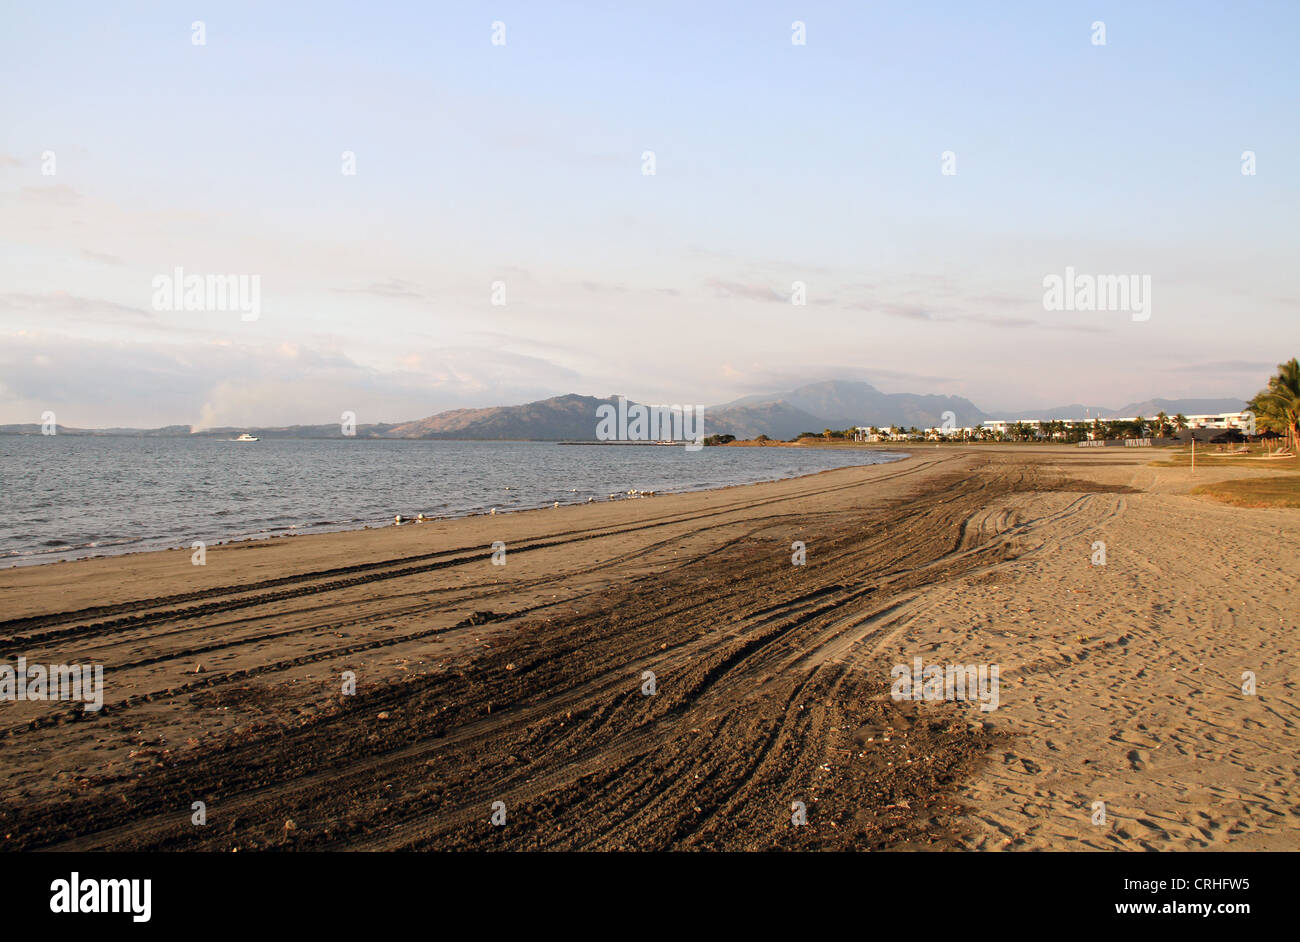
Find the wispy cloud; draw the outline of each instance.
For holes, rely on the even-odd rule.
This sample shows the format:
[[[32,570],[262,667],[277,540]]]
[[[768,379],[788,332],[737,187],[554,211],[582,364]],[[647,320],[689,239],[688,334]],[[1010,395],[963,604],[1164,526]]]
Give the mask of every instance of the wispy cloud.
[[[390,299],[413,300],[424,301],[429,299],[419,290],[417,285],[400,279],[391,278],[381,282],[375,282],[360,288],[335,288],[335,293],[346,294],[357,294]]]
[[[117,256],[87,249],[83,249],[81,253],[84,258],[110,265],[123,265],[122,259]]]
[[[587,291],[593,293],[612,293],[621,294],[625,293],[629,290],[626,285],[614,283],[607,283],[591,281],[582,281],[581,286]]]
[[[783,296],[768,286],[759,284],[745,284],[716,279],[709,279],[705,281],[705,286],[711,288],[716,296],[723,297],[733,297],[766,302],[788,302],[788,297]]]
[[[996,328],[1021,328],[1038,326],[1040,322],[1031,319],[1023,318],[1004,317],[993,315],[966,315],[955,318]]]
[[[380,366],[361,363],[342,350],[300,343],[250,344],[215,341],[178,343],[100,342],[31,331],[0,335],[0,369],[7,390],[0,400],[0,422],[29,421],[46,408],[54,409],[65,424],[87,427],[114,425],[145,427],[190,423],[199,427],[316,424],[338,421],[343,410],[356,412],[359,422],[410,421],[447,409],[527,402],[555,394],[556,389],[580,389],[577,374],[544,358],[477,348],[454,348],[414,353],[397,363]],[[111,402],[103,393],[111,388]]]
[[[930,306],[917,303],[913,303],[889,301],[855,301],[842,305],[849,309],[916,321],[936,321],[953,319],[937,316],[933,311]]]
[[[24,186],[21,191],[24,197],[30,200],[43,203],[64,206],[72,205],[81,202],[84,196],[76,189],[66,184],[52,184],[40,186]]]
[[[1257,373],[1263,371],[1272,373],[1278,364],[1264,361],[1218,361],[1190,364],[1182,364],[1164,368],[1169,372],[1224,373]]]
[[[879,387],[883,383],[894,387],[887,391],[927,393],[934,391],[930,387],[947,385],[957,381],[952,377],[848,363],[822,363],[815,372],[792,369],[773,369],[756,366],[749,369],[740,368],[730,363],[722,364],[721,371],[735,390],[746,395],[757,394],[779,395],[797,388],[826,380],[856,381]]]
[[[0,293],[0,310],[46,318],[63,318],[99,321],[103,319],[140,321],[153,319],[151,313],[141,308],[131,307],[100,299],[83,297],[59,291],[42,294]]]

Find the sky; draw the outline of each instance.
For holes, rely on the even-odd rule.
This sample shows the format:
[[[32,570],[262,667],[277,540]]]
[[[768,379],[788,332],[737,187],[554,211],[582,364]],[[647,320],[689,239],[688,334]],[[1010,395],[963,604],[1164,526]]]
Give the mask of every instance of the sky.
[[[569,392],[710,405],[832,378],[865,380],[883,391],[962,395],[992,414],[1079,402],[1113,407],[1153,397],[1249,397],[1300,344],[1300,58],[1300,3],[1173,3],[599,2],[67,4],[54,1],[0,9],[0,423],[39,422],[47,409],[65,426],[250,425],[411,420],[450,408],[513,404]],[[1124,310],[1047,310],[1044,280],[1076,274],[1150,277],[1149,318]],[[195,311],[158,301],[156,278],[188,275],[257,278],[259,307],[201,303]]]

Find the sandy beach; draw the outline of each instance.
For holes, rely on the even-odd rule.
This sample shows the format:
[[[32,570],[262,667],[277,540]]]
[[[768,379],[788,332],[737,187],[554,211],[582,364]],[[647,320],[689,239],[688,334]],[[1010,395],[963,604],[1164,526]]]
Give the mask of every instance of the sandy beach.
[[[0,571],[0,634],[8,662],[104,665],[104,709],[90,714],[67,702],[0,702],[6,774],[0,799],[0,831],[5,849],[1076,849],[1300,849],[1300,659],[1297,655],[1298,510],[1235,508],[1188,494],[1196,484],[1268,473],[1250,468],[1160,468],[1149,450],[981,446],[910,449],[907,461],[719,490],[212,547],[199,567],[185,549]],[[891,667],[924,663],[998,665],[998,709],[967,702],[894,701]],[[1256,694],[1243,694],[1243,672],[1253,672]]]

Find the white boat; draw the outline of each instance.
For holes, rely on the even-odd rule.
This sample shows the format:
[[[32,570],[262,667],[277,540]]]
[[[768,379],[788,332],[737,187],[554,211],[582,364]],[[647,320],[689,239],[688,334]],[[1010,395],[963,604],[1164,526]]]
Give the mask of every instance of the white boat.
[[[239,442],[256,442],[260,440],[257,437],[251,436],[248,432],[243,433],[232,441]]]

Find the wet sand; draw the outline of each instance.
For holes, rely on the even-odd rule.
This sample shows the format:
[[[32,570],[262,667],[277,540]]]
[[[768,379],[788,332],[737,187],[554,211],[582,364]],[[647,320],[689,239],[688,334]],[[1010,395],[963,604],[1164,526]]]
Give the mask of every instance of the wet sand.
[[[915,449],[907,461],[728,489],[209,548],[202,567],[187,549],[0,571],[0,638],[10,663],[104,664],[105,709],[89,715],[66,703],[0,702],[6,771],[0,805],[4,848],[311,849],[1298,848],[1297,620],[1298,511],[1233,508],[1187,495],[1193,485],[1268,471],[1151,468],[1152,453],[984,447]],[[920,657],[928,664],[998,664],[999,708],[982,712],[975,703],[894,702],[889,669]],[[1242,695],[1242,672],[1255,672],[1257,695]],[[1093,542],[1106,542],[1106,565],[1092,565]],[[806,544],[806,565],[792,565],[794,542]],[[491,545],[505,543],[505,565],[493,565]],[[207,824],[191,823],[196,801],[204,801]]]

